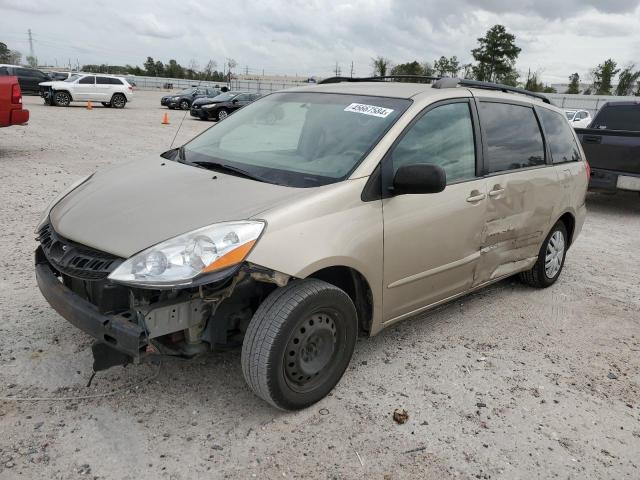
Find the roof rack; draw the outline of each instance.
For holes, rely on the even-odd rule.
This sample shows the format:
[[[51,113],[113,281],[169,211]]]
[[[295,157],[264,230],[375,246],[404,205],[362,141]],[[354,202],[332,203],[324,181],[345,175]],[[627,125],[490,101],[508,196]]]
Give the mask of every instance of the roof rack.
[[[330,77],[319,82],[319,84],[326,84],[346,82],[380,82],[398,80],[410,80],[416,83],[431,83],[433,88],[454,88],[458,86],[499,91],[507,93],[516,93],[529,96],[543,101],[544,103],[551,104],[551,102],[545,95],[520,88],[503,84],[451,77],[442,77],[411,75],[391,75],[387,76],[359,77],[344,77],[338,76],[334,77]]]

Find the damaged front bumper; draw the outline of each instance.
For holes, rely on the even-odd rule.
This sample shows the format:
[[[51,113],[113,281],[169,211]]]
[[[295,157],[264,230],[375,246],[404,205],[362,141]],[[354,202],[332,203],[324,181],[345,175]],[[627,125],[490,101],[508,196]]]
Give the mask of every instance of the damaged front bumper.
[[[119,315],[106,315],[101,313],[96,306],[76,294],[62,283],[49,264],[43,262],[39,263],[36,259],[36,278],[40,291],[51,306],[64,318],[72,324],[97,340],[130,357],[134,361],[139,361],[144,354],[148,344],[144,328],[124,317]]]

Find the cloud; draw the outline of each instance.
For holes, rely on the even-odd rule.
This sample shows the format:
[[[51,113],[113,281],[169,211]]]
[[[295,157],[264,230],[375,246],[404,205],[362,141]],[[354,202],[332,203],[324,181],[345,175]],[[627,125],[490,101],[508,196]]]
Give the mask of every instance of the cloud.
[[[175,25],[170,25],[161,21],[152,13],[145,13],[143,14],[123,16],[124,22],[130,26],[138,35],[162,39],[173,39],[182,37],[184,34],[184,29]]]
[[[0,0],[0,12],[4,9],[11,10],[24,13],[40,15],[46,15],[60,12],[61,8],[59,4],[55,5],[51,2],[46,1],[28,0]]]

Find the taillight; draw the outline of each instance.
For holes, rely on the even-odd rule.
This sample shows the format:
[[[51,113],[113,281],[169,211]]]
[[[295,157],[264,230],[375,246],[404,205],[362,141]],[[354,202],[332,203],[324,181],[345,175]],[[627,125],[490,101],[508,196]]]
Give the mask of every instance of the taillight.
[[[19,84],[18,85],[17,83],[12,85],[11,103],[14,104],[21,104],[22,102],[21,90]]]
[[[590,180],[591,176],[591,168],[589,163],[586,159],[585,161],[586,171],[587,176],[587,180]]]

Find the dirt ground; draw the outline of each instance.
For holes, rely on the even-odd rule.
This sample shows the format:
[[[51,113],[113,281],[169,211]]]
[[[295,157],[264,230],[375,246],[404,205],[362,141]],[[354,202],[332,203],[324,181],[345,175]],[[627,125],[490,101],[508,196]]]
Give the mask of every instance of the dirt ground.
[[[161,125],[160,92],[140,92],[125,110],[45,107],[37,97],[24,98],[32,116],[28,126],[0,130],[0,397],[78,397],[125,389],[112,397],[50,401],[0,401],[0,479],[193,479],[202,478],[533,479],[640,479],[640,197],[636,194],[609,196],[590,194],[588,200],[589,214],[581,236],[569,252],[561,281],[547,290],[534,290],[509,279],[414,320],[403,322],[373,338],[359,340],[349,369],[333,393],[315,406],[295,414],[276,411],[248,391],[242,376],[239,351],[212,354],[190,361],[166,358],[159,367],[148,364],[99,372],[90,388],[85,387],[91,372],[90,338],[59,317],[40,296],[33,274],[34,229],[45,206],[62,188],[94,170],[168,149],[184,114],[171,110],[169,126]],[[211,125],[187,116],[175,142],[180,144]],[[407,409],[409,420],[400,426],[391,417],[395,408]]]

